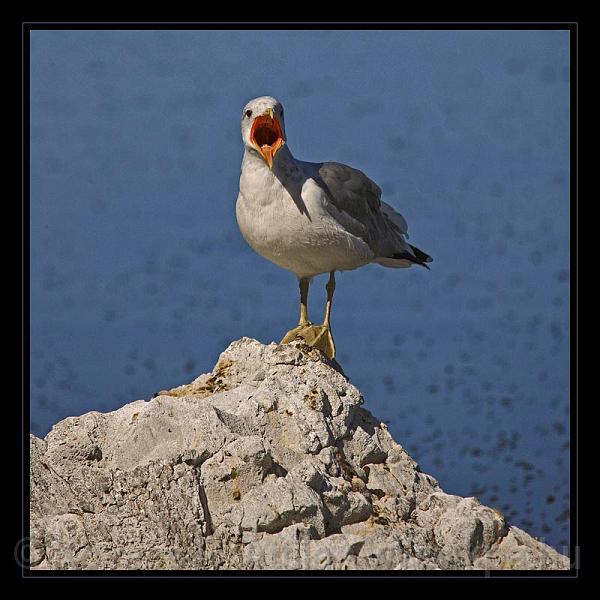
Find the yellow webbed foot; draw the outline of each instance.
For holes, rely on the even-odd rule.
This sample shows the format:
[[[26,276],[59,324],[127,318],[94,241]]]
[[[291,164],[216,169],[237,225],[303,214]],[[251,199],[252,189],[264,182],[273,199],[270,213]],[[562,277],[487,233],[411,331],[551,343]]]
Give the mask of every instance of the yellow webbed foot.
[[[287,332],[283,338],[280,343],[285,344],[290,342],[296,339],[302,331],[313,326],[311,322],[305,322],[307,323],[300,324],[293,329]]]
[[[300,339],[310,346],[318,349],[330,359],[333,360],[336,354],[335,345],[331,331],[330,325],[309,325],[299,326],[286,334],[281,343],[288,343],[296,339]]]

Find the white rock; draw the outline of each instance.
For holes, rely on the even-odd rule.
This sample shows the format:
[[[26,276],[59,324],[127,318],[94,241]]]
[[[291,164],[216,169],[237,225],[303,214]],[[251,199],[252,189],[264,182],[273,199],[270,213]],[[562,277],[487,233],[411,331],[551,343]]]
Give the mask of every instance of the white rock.
[[[94,412],[60,421],[43,441],[31,435],[31,514],[30,529],[31,569],[569,569],[569,559],[516,528],[508,526],[501,515],[471,499],[444,494],[433,477],[420,472],[414,460],[391,437],[386,427],[361,406],[362,396],[337,367],[314,350],[300,344],[266,346],[245,337],[226,348],[212,372],[145,402],[139,400],[107,414]]]

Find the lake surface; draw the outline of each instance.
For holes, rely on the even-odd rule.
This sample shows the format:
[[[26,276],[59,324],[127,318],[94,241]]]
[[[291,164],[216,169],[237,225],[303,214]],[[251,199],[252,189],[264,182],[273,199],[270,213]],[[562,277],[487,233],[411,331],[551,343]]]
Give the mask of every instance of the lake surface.
[[[31,36],[31,432],[43,437],[57,420],[93,410],[106,411],[192,379],[210,370],[228,343],[245,335],[266,343],[278,339],[297,322],[298,296],[296,278],[253,253],[240,235],[234,215],[242,150],[239,127],[243,105],[254,96],[272,94],[284,103],[289,146],[298,159],[343,161],[363,170],[383,188],[385,200],[399,209],[409,222],[410,241],[435,257],[430,269],[389,270],[375,265],[338,275],[333,320],[339,363],[365,396],[366,405],[449,494],[473,495],[504,512],[509,521],[566,553],[569,531],[569,37],[566,31],[32,31]],[[309,313],[318,322],[324,307],[326,277],[318,277],[311,288]]]

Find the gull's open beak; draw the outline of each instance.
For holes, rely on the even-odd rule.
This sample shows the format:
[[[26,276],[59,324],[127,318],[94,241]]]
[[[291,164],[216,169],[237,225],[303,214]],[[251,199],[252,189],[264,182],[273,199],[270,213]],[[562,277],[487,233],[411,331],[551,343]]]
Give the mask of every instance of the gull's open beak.
[[[261,115],[255,118],[251,128],[250,137],[251,142],[255,148],[259,151],[263,158],[271,169],[275,156],[285,142],[281,125],[272,108],[269,108]]]

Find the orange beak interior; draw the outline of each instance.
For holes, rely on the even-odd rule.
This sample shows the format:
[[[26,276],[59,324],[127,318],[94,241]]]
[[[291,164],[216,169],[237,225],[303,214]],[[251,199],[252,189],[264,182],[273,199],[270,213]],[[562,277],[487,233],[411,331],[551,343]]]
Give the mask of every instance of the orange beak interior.
[[[262,115],[255,118],[251,128],[250,137],[251,142],[259,151],[270,168],[272,168],[273,160],[276,154],[284,143],[282,128],[276,116],[272,118],[267,115]]]

